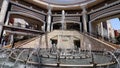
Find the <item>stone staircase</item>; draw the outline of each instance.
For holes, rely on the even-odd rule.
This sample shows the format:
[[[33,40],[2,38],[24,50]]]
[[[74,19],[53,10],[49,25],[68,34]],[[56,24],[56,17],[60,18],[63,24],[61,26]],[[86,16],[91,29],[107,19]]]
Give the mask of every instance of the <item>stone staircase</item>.
[[[14,45],[16,45],[13,47],[17,48],[21,47],[35,40],[39,38],[40,37],[34,37],[29,39],[28,39],[16,42]],[[11,48],[12,46],[10,44],[3,47],[4,48]]]
[[[87,34],[85,34],[86,37],[91,40],[92,43],[93,41],[93,45],[97,45],[93,47],[95,47],[95,49],[96,50],[101,50],[99,49],[104,50],[105,49],[110,50],[120,49],[120,46],[117,45],[104,40],[96,38]],[[99,45],[99,47],[96,47],[97,46]],[[102,47],[103,49],[101,49]]]
[[[36,48],[40,45],[39,44],[40,37],[38,37],[40,36],[29,39],[25,42],[14,47],[17,48]]]
[[[37,47],[44,48],[50,48],[52,46],[50,40],[52,38],[56,37],[56,39],[58,35],[70,35],[75,37],[76,38],[80,39],[81,43],[80,42],[81,47],[80,45],[81,49],[85,50],[84,49],[87,47],[88,47],[89,44],[91,44],[91,47],[93,51],[97,51],[110,50],[108,51],[113,50],[114,50],[118,48],[120,48],[120,47],[116,45],[102,40],[94,37],[87,34],[81,33],[75,30],[54,30],[54,31],[47,33],[41,36],[41,37],[40,39],[40,35],[39,37],[35,37],[27,40],[25,40],[15,43],[15,48],[39,48]],[[9,46],[6,46],[6,48],[11,48],[10,44]],[[41,41],[39,40],[41,39]],[[86,47],[85,45],[86,43]]]
[[[100,40],[88,35],[85,35],[85,40],[86,38],[89,39],[92,46],[91,46],[93,51],[100,51],[109,50],[110,51],[116,49],[115,47],[108,44]]]
[[[48,33],[43,35],[42,38],[42,42],[41,47],[44,48],[50,48],[52,46],[50,40],[50,39],[54,39],[54,38],[58,39],[58,36],[62,35],[67,36],[74,36],[74,38],[83,39],[82,35],[77,31],[71,30],[56,30],[52,31]],[[69,45],[66,45],[66,48],[69,48],[70,46],[69,47],[70,43],[66,43]],[[47,45],[45,41],[45,40],[47,39],[48,43]],[[47,38],[44,37],[48,36],[47,37]],[[64,45],[63,48],[65,47]],[[82,40],[81,41],[82,43]],[[58,44],[59,44],[59,43],[58,42]],[[82,45],[82,44],[81,43],[81,45]],[[58,46],[58,45],[57,44],[57,46]],[[62,46],[62,45],[61,44],[61,46]]]

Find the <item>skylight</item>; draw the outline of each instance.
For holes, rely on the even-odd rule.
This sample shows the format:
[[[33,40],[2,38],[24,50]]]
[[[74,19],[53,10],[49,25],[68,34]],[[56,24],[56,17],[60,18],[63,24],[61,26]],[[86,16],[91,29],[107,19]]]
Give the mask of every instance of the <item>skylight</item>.
[[[64,8],[73,7],[80,6],[82,4],[87,4],[95,1],[97,0],[32,0],[35,2],[46,5],[50,4],[51,7],[60,7]]]
[[[94,0],[41,0],[43,1],[51,4],[62,5],[68,5],[73,4],[71,5],[75,4],[73,5],[82,3],[92,1]]]

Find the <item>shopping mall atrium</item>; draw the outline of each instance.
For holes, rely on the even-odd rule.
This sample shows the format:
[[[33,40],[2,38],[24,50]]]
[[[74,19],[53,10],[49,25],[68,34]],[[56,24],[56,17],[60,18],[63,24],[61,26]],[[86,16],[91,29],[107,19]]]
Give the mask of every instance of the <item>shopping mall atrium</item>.
[[[119,25],[115,23],[120,23],[120,0],[0,0],[0,68],[120,68],[120,28],[117,29],[113,28],[116,27],[120,26],[120,25]]]

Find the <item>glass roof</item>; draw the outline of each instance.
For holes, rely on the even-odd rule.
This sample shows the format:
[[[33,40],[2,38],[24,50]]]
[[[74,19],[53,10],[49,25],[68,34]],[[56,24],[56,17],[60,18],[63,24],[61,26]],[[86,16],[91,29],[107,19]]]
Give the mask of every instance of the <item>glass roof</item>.
[[[61,5],[74,5],[84,3],[94,1],[96,0],[39,0],[50,4]]]
[[[88,4],[89,3],[96,1],[97,0],[32,0],[35,2],[40,3],[46,5],[50,5],[52,7],[59,7],[64,8],[75,7]]]

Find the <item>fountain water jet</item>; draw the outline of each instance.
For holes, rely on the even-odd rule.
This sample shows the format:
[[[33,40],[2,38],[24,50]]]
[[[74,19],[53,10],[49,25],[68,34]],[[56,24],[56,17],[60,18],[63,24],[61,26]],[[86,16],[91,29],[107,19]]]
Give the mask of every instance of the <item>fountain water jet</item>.
[[[7,62],[9,58],[14,52],[14,50],[10,50],[10,53],[6,59],[1,66],[1,68],[3,68],[3,67],[5,63],[6,62]],[[5,52],[7,52],[6,50]],[[16,50],[15,49],[15,51],[16,51]]]
[[[89,51],[88,55],[91,56],[91,44],[89,44],[88,47],[88,51]]]
[[[23,49],[25,50],[19,51],[18,57],[17,55],[15,58],[12,59],[15,59],[14,66],[16,65],[17,61],[19,61],[19,59],[24,61],[26,61],[22,63],[24,64],[22,67],[28,68],[26,67],[35,68],[34,65],[38,65],[39,68],[43,67],[42,66],[42,65],[46,66],[63,67],[74,67],[72,68],[77,67],[100,67],[102,68],[102,64],[100,63],[103,63],[107,65],[104,66],[109,66],[106,63],[111,63],[107,61],[104,63],[104,61],[102,62],[98,62],[100,61],[95,59],[97,58],[97,59],[101,57],[105,58],[109,58],[110,57],[98,55],[97,54],[92,52],[91,50],[92,50],[91,44],[87,44],[90,42],[88,40],[84,42],[83,44],[83,48],[84,52],[80,51],[83,49],[79,48],[79,50],[76,48],[71,49],[71,50],[70,52],[67,48],[63,48],[60,50],[58,50],[62,47],[53,47],[53,49],[52,50],[54,51],[49,51],[51,50],[49,49],[48,48],[44,50],[43,48],[43,50],[39,48],[37,50],[37,46],[36,48],[32,50],[28,49],[29,50]],[[65,18],[65,12],[63,9],[62,14],[62,18],[61,22],[62,26],[62,30],[66,29]],[[61,33],[60,38],[61,40],[64,36],[63,31],[61,32],[62,34]],[[21,56],[27,56],[27,60],[26,58],[25,60],[20,57]],[[36,56],[38,60],[39,61],[34,61],[32,60],[36,60]],[[91,59],[92,59],[92,63],[90,64]],[[28,52],[27,54],[25,53],[24,55],[24,52]],[[66,45],[62,43],[62,44],[59,45]],[[85,57],[87,56],[92,56],[90,57]],[[31,64],[30,66],[27,66],[28,63],[28,65]],[[99,66],[96,65],[99,64]],[[12,57],[11,54],[10,56]],[[46,56],[47,54],[47,58]]]
[[[110,51],[106,51],[111,54],[118,64],[118,68],[120,68],[120,63],[116,56],[114,55],[115,54]]]
[[[16,59],[14,65],[15,67],[15,65],[22,54],[23,52],[27,51],[25,48],[24,50],[20,52],[20,53]]]

